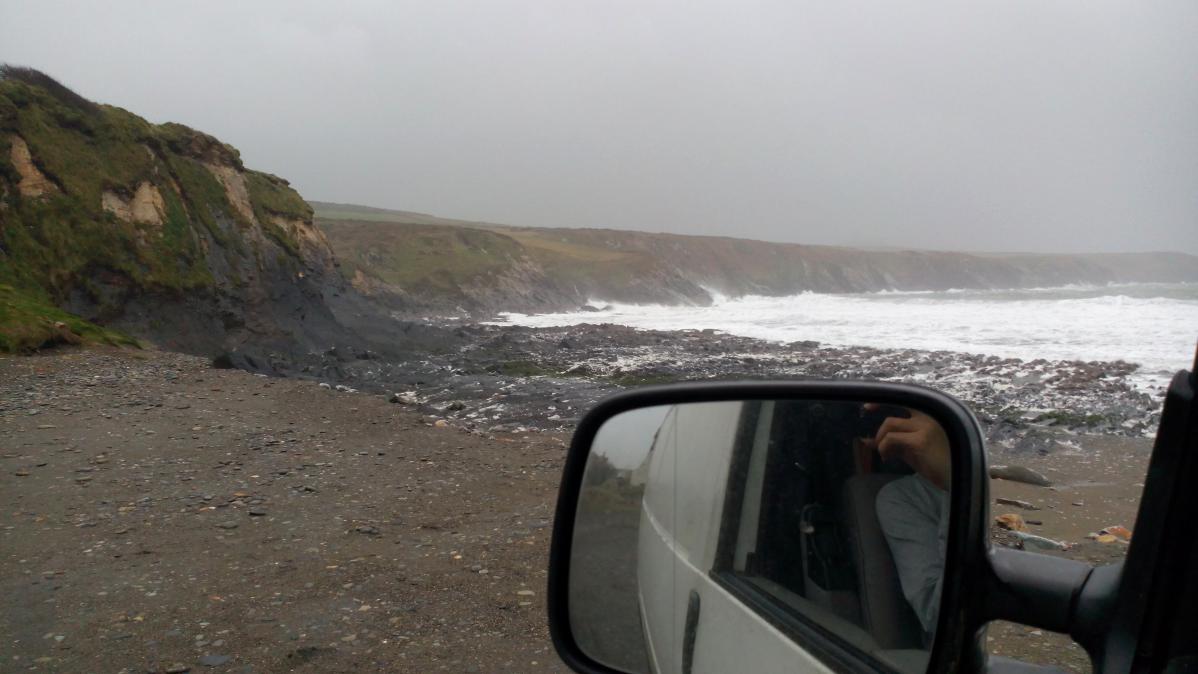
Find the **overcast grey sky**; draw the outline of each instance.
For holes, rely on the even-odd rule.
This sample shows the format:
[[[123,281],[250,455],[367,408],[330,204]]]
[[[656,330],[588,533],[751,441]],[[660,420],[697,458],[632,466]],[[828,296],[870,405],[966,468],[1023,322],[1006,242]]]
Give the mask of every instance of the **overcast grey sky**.
[[[238,146],[247,165],[288,177],[304,196],[516,224],[609,227],[815,243],[960,249],[1077,251],[1198,250],[1198,2],[1046,1],[880,3],[601,0],[362,2],[22,2],[0,0],[0,60],[40,68],[92,99],[127,108],[154,121],[181,121]]]

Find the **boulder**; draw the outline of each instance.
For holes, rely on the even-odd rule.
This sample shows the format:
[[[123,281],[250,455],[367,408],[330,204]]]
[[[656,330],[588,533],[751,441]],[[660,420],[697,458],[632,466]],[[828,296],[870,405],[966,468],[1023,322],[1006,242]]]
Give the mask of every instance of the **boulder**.
[[[1038,472],[1022,466],[1000,466],[991,466],[989,470],[989,475],[991,479],[1000,479],[1028,484],[1036,486],[1047,487],[1052,486],[1053,482]]]

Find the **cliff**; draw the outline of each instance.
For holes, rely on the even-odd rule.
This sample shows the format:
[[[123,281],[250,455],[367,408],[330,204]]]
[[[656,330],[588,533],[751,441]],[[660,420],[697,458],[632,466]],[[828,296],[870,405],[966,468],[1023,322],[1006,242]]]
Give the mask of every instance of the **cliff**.
[[[343,286],[324,233],[313,225],[311,208],[282,178],[245,168],[236,149],[210,136],[178,124],[153,124],[121,108],[89,102],[38,71],[7,66],[0,68],[0,284],[7,286],[11,306],[55,306],[99,324],[120,328],[172,348],[204,353],[226,350],[248,342],[289,350],[316,347],[344,334],[323,297]],[[9,332],[22,329],[11,310]]]
[[[209,355],[234,351],[259,361],[234,360],[253,369],[273,369],[267,360],[311,362],[309,355],[330,352],[335,358],[395,357],[455,348],[455,331],[392,320],[394,310],[422,318],[440,312],[487,314],[505,310],[536,311],[575,309],[592,299],[641,303],[708,304],[716,292],[726,295],[1025,287],[1141,281],[1198,281],[1198,258],[1177,254],[1097,255],[990,255],[927,251],[879,251],[611,230],[525,228],[348,205],[313,202],[321,215],[281,178],[246,168],[236,148],[178,123],[153,124],[121,108],[90,102],[38,71],[0,65],[0,351],[25,350],[56,342],[129,343],[128,333],[168,348]]]
[[[645,233],[619,230],[522,228],[482,222],[456,221],[415,213],[315,202],[318,225],[326,231],[352,283],[360,290],[397,308],[414,310],[443,309],[483,312],[507,310],[534,311],[573,309],[593,299],[636,303],[709,304],[715,293],[726,295],[789,295],[806,291],[846,293],[888,290],[999,289],[1138,282],[1198,282],[1198,257],[1174,253],[1083,255],[1047,254],[982,254],[913,250],[873,250],[777,243],[734,238]]]

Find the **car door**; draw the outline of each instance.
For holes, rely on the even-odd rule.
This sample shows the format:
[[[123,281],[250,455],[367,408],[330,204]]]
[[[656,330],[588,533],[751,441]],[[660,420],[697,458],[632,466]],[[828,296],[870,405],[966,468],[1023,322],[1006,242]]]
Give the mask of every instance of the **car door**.
[[[1109,606],[1097,601],[1086,607],[1095,614],[1094,625],[1083,625],[1079,642],[1096,652],[1095,672],[1171,672],[1198,671],[1198,352],[1192,370],[1175,374],[1166,396],[1134,530],[1135,535],[1117,579],[1118,587]],[[1091,630],[1102,637],[1088,637]]]
[[[656,673],[703,674],[741,670],[767,672],[821,672],[829,670],[758,613],[750,610],[715,578],[713,573],[720,533],[738,531],[747,538],[756,527],[723,527],[730,465],[738,461],[748,461],[747,501],[755,501],[753,492],[761,487],[773,402],[754,403],[714,403],[673,408],[666,418],[653,445],[641,517],[638,560],[640,600],[647,652]],[[752,519],[756,515],[749,509],[739,516]],[[724,646],[729,641],[739,644],[735,650]],[[753,654],[747,662],[743,653]]]

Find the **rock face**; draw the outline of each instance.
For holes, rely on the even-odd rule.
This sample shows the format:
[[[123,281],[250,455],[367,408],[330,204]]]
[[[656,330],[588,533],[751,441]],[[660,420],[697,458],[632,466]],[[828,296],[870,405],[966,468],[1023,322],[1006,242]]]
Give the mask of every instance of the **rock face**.
[[[147,181],[143,181],[138,186],[131,198],[126,198],[116,192],[109,190],[104,191],[101,196],[101,205],[104,210],[113,214],[125,222],[134,222],[144,224],[162,225],[165,213],[165,203],[162,196],[157,187]]]
[[[34,163],[27,145],[21,136],[10,136],[10,161],[13,168],[19,176],[17,187],[18,192],[22,197],[37,198],[57,191],[56,186],[46,178]]]
[[[251,342],[263,349],[303,350],[350,340],[326,303],[325,294],[334,295],[345,285],[335,267],[334,254],[323,233],[313,225],[311,208],[283,179],[246,168],[233,148],[208,135],[177,124],[154,125],[122,109],[88,102],[37,71],[6,67],[0,70],[0,282],[50,301],[89,320],[123,329],[168,347],[210,354]]]

